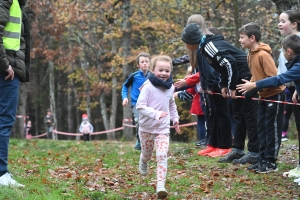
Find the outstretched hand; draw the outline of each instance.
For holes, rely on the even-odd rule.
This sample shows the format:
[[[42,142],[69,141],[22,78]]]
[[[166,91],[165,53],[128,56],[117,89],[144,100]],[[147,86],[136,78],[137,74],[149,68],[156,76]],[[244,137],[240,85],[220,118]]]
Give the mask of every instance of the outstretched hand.
[[[174,85],[176,88],[180,88],[186,86],[187,84],[185,79],[177,79],[177,80],[174,84]]]
[[[179,122],[176,122],[174,125],[174,127],[177,133],[180,134],[180,131]]]
[[[256,82],[250,82],[247,80],[243,79],[241,80],[246,83],[237,85],[237,87],[236,87],[238,91],[242,93],[243,95],[247,92],[255,88],[256,88]]]

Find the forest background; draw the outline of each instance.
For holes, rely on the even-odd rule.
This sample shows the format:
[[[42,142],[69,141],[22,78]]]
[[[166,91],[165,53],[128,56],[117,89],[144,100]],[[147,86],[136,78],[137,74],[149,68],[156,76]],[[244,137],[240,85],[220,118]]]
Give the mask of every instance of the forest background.
[[[260,24],[263,31],[262,41],[270,45],[273,51],[274,60],[277,61],[280,45],[281,37],[277,26],[279,14],[284,10],[300,8],[300,4],[298,0],[178,0],[42,0],[38,1],[29,1],[26,10],[30,17],[32,30],[30,82],[21,84],[17,115],[28,116],[33,124],[33,136],[45,133],[44,118],[49,107],[52,111],[54,116],[56,130],[65,132],[76,133],[81,122],[81,114],[87,113],[95,131],[110,130],[122,126],[123,119],[132,119],[131,107],[122,107],[121,90],[122,84],[131,73],[137,70],[135,60],[138,53],[142,51],[148,52],[153,56],[163,54],[176,58],[185,54],[185,48],[180,36],[189,16],[193,14],[200,14],[207,20],[207,27],[216,27],[229,43],[240,48],[238,30],[242,25],[252,21]],[[93,139],[131,140],[135,138],[134,129],[130,127],[125,127],[122,131],[93,136]],[[177,100],[178,110],[183,124],[195,121],[189,113],[190,103]],[[195,138],[195,126],[182,128],[183,135],[176,135],[172,129],[171,139],[178,141],[187,141]],[[17,138],[24,138],[24,119],[18,118],[10,136]],[[187,65],[174,67],[173,75],[175,79],[185,77]],[[74,136],[63,136],[59,135],[59,139],[74,139]]]

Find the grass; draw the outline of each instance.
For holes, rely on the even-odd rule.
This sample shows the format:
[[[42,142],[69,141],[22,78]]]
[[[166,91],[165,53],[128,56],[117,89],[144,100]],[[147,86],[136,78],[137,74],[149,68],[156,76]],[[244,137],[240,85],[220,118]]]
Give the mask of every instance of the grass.
[[[69,141],[53,141],[41,139],[31,140],[22,140],[12,139],[10,143],[9,169],[19,183],[25,184],[26,188],[14,188],[0,187],[0,200],[69,200],[78,199],[82,200],[115,199],[155,199],[156,168],[155,153],[149,165],[150,173],[146,178],[138,174],[139,151],[133,150],[134,142],[100,141],[87,142]],[[293,178],[283,177],[282,173],[295,167],[298,162],[298,148],[296,140],[290,140],[282,144],[279,158],[279,172],[263,175],[250,172],[245,168],[248,166],[218,163],[218,158],[197,157],[198,149],[191,143],[171,143],[168,164],[168,173],[166,187],[169,192],[169,199],[175,200],[182,199],[294,199],[300,199],[299,186],[293,182]]]

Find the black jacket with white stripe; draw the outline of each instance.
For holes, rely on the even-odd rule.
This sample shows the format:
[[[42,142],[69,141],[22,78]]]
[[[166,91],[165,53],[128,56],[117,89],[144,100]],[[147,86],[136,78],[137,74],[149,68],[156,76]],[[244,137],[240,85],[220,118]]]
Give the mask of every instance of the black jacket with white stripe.
[[[247,57],[246,53],[227,42],[222,35],[206,35],[206,40],[205,40],[201,50],[202,54],[206,59],[209,65],[218,72],[220,73],[221,77],[221,81],[220,85],[222,89],[225,87],[235,91],[236,85],[240,82],[242,78],[250,79],[251,77],[247,62]]]

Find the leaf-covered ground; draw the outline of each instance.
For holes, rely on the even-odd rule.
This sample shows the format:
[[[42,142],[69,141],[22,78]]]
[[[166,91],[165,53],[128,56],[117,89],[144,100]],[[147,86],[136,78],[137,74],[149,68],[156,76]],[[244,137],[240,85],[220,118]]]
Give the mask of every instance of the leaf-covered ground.
[[[138,174],[139,151],[133,150],[134,142],[96,141],[91,142],[65,141],[52,141],[39,139],[37,140],[10,140],[10,170],[18,181],[27,186],[23,188],[9,188],[1,187],[0,192],[0,199],[11,200],[49,200],[72,199],[88,200],[109,199],[155,199],[156,168],[155,153],[150,163],[150,173],[146,178]],[[171,143],[168,164],[168,172],[166,188],[169,192],[169,199],[254,199],[300,199],[300,186],[294,183],[292,178],[283,177],[282,173],[296,167],[298,160],[298,151],[297,140],[284,142],[280,151],[278,172],[265,175],[249,172],[244,165],[222,164],[217,162],[218,158],[197,157],[198,148],[194,148],[193,143]]]

